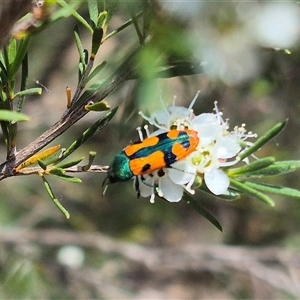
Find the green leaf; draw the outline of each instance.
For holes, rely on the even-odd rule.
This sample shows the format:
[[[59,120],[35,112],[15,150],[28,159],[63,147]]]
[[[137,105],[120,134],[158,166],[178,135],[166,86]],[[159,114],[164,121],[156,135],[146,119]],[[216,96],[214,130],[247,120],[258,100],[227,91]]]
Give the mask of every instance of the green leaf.
[[[75,183],[80,183],[83,181],[79,178],[67,175],[65,175],[65,170],[61,168],[57,167],[58,168],[51,169],[49,172],[49,174],[53,175],[60,179],[64,180],[68,182]]]
[[[58,168],[54,168],[49,171],[49,174],[54,175],[59,175],[57,176],[63,175],[65,174],[65,170],[61,168],[57,167]]]
[[[58,178],[59,179],[72,183],[80,183],[83,181],[80,178],[67,175],[63,175],[51,174],[54,176]]]
[[[89,33],[93,33],[93,29],[92,28],[84,18],[74,9],[65,1],[63,0],[56,0],[56,3],[63,7],[67,13],[68,14],[72,15],[84,26],[91,32]]]
[[[101,42],[103,35],[103,30],[100,26],[100,28],[95,28],[93,33],[92,40],[92,49],[91,53],[94,57],[96,55],[101,44]]]
[[[278,195],[291,197],[300,199],[300,191],[299,191],[295,189],[283,187],[281,186],[277,186],[269,184],[263,183],[249,182],[245,182],[246,185],[252,188],[257,189],[263,191],[267,193],[277,194]]]
[[[89,0],[87,1],[88,7],[88,8],[90,19],[93,23],[93,30],[96,27],[97,23],[98,16],[99,12],[98,9],[98,5],[97,1],[93,0]]]
[[[106,41],[107,40],[115,35],[129,26],[133,23],[132,19],[130,19],[127,21],[115,30],[105,36],[102,40],[102,42]],[[101,20],[102,18],[101,14],[105,12],[102,12],[99,16],[98,26],[104,28],[105,24],[105,22],[104,21],[102,25],[101,23]],[[136,18],[138,18],[142,16],[143,14],[142,10],[141,13],[140,11],[136,16]],[[107,13],[107,15],[107,21],[109,18]]]
[[[10,73],[13,78],[19,69],[25,56],[26,56],[29,46],[30,42],[30,38],[26,38],[20,40],[17,46],[17,52],[14,60],[11,65],[10,72]]]
[[[189,195],[185,193],[182,199],[200,214],[203,216],[216,227],[222,232],[222,227],[215,217],[202,205],[196,201]]]
[[[84,70],[86,65],[85,62],[84,49],[82,45],[79,30],[79,28],[76,24],[74,28],[74,32],[75,40],[76,44],[80,59],[81,64]]]
[[[263,135],[259,138],[257,140],[253,145],[244,151],[239,155],[240,160],[242,160],[250,155],[259,149],[277,135],[282,131],[285,126],[287,122],[287,120],[284,121],[277,124]]]
[[[80,163],[84,158],[83,156],[82,158],[80,158],[76,160],[72,161],[62,164],[58,165],[58,168],[65,169],[76,165]]]
[[[70,16],[74,10],[78,10],[83,1],[84,0],[69,0],[67,5],[61,5],[61,8],[56,10],[50,15],[50,19],[49,22],[53,23],[59,19],[62,18],[66,18]],[[54,1],[57,2],[59,1]],[[66,3],[65,0],[64,2]],[[51,1],[53,0],[49,0]]]
[[[275,162],[275,159],[272,157],[267,157],[265,158],[259,159],[251,163],[241,167],[240,168],[230,169],[226,172],[229,177],[236,177],[240,175],[242,175],[247,176],[249,172],[250,173],[255,171],[269,166]]]
[[[269,197],[264,194],[245,184],[245,182],[232,179],[231,177],[230,180],[230,186],[235,189],[239,191],[241,193],[254,197],[263,202],[271,206],[274,206],[275,204],[273,200]]]
[[[105,101],[101,101],[99,102],[98,102],[91,104],[85,106],[85,109],[91,111],[105,111],[110,109],[110,108],[106,102]]]
[[[27,52],[22,62],[22,66],[21,81],[21,91],[22,91],[26,90],[28,82],[28,71],[29,73],[28,66],[28,57]],[[19,98],[17,106],[17,112],[21,112],[23,108],[25,101],[26,95],[21,96],[20,95]]]
[[[58,178],[65,181],[73,183],[80,183],[83,181],[79,178],[64,174],[67,172],[64,169],[60,168],[55,168],[51,170],[50,169],[49,174],[53,175]]]
[[[88,82],[100,73],[106,65],[106,62],[105,61],[101,63],[101,64],[94,68],[94,69],[89,75],[85,81],[86,84]]]
[[[44,170],[48,169],[47,168],[47,166],[41,159],[37,159],[37,162],[40,167]]]
[[[94,160],[97,153],[94,151],[90,151],[89,154],[89,159],[88,164],[87,164],[84,166],[82,168],[83,171],[88,171],[93,163]]]
[[[70,214],[69,213],[63,206],[55,196],[48,182],[45,178],[45,176],[41,176],[42,179],[47,192],[51,199],[54,203],[65,216],[68,220],[70,218]]]
[[[8,61],[9,65],[10,65],[15,61],[17,50],[17,43],[16,39],[11,39],[7,49]]]
[[[204,69],[203,62],[195,61],[192,62],[186,61],[182,62],[180,62],[172,64],[172,66],[165,68],[161,71],[157,72],[154,76],[156,78],[169,78],[181,76],[187,76],[191,75],[200,74],[204,72]]]
[[[109,17],[108,19],[108,13],[107,11],[103,11],[99,14],[96,25],[98,27],[105,28],[107,25]]]
[[[37,95],[35,94],[41,95],[42,93],[42,88],[31,88],[29,89],[23,90],[15,94],[14,97],[15,99],[17,96],[22,97],[20,96],[33,95]]]
[[[84,143],[97,133],[100,130],[110,121],[116,112],[117,111],[117,107],[116,107],[108,113],[102,118],[100,119],[96,122],[89,128],[74,142],[68,147],[62,155],[59,160],[60,162],[72,153]]]
[[[250,172],[246,174],[249,177],[256,177],[271,176],[280,175],[288,173],[293,172],[300,168],[300,161],[278,161],[280,162],[275,162],[269,166],[255,171]]]
[[[58,157],[59,153],[58,150],[60,149],[60,145],[56,145],[41,151],[41,152],[38,153],[33,155],[19,165],[17,166],[16,171],[17,172],[22,169],[30,166],[37,163],[45,170],[46,170],[47,166],[50,164],[49,161],[50,160],[57,155]]]
[[[3,86],[7,85],[8,79],[7,69],[1,60],[0,61],[0,78],[2,82],[2,86]]]
[[[83,53],[84,51],[84,61],[86,65],[89,63],[89,54],[87,50],[88,49],[84,49]]]
[[[85,102],[87,98],[94,94],[99,90],[100,90],[102,86],[106,81],[107,80],[100,80],[102,81],[97,81],[97,82],[93,84],[86,90],[84,92],[76,102],[74,107],[76,107],[80,105],[84,102]]]
[[[21,113],[16,112],[8,110],[0,110],[0,120],[5,121],[15,121],[19,122],[24,121],[28,121],[29,119],[30,118]]]

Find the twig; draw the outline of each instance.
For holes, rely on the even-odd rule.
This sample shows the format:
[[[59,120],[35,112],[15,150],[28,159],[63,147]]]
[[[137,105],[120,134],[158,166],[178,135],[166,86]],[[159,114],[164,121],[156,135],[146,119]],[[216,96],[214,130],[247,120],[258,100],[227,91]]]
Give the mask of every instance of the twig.
[[[108,169],[108,166],[95,165],[91,165],[89,169],[85,169],[86,165],[77,165],[67,168],[65,168],[64,171],[68,173],[84,173],[88,172],[93,173],[106,173]],[[15,174],[16,176],[29,175],[36,175],[44,171],[41,167],[30,167],[22,169],[20,172],[19,172]]]
[[[65,112],[61,119],[34,141],[25,147],[5,162],[0,165],[0,181],[4,179],[16,175],[13,170],[20,164],[43,148],[67,130],[71,126],[87,114],[89,112],[83,107],[92,101],[95,103],[103,100],[113,91],[133,74],[134,70],[133,56],[135,56],[136,50],[115,73],[108,82],[107,86],[101,91],[97,91],[85,99],[80,106],[75,106]]]

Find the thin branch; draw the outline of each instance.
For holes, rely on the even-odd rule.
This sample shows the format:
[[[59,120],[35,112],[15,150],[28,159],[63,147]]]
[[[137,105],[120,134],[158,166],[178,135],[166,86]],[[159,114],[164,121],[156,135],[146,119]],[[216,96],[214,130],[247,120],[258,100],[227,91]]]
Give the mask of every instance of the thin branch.
[[[108,166],[96,165],[91,165],[89,169],[86,169],[86,165],[77,165],[67,168],[65,168],[64,171],[68,173],[84,173],[88,172],[93,173],[106,173],[108,169]],[[32,175],[38,175],[39,173],[43,173],[44,170],[40,167],[29,167],[27,168],[21,169],[17,174],[16,172],[15,176]]]
[[[107,86],[101,91],[96,91],[86,98],[79,106],[75,106],[65,112],[61,119],[34,141],[25,147],[5,162],[0,165],[0,181],[8,177],[16,175],[14,169],[23,162],[43,148],[67,130],[71,126],[83,117],[89,112],[83,107],[92,101],[95,103],[103,100],[112,92],[132,75],[135,69],[133,59],[135,56],[136,50],[122,65],[108,81]]]

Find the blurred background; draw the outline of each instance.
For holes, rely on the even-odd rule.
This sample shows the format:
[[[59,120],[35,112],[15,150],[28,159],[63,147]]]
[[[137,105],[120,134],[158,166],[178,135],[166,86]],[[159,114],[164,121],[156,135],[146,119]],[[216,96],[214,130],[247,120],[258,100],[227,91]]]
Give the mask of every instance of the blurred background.
[[[23,176],[3,180],[0,192],[0,298],[93,299],[175,299],[296,299],[300,297],[299,247],[300,243],[300,200],[274,196],[276,207],[270,207],[252,198],[243,197],[236,201],[227,202],[199,191],[193,197],[213,214],[224,228],[221,232],[184,202],[169,203],[157,197],[154,205],[146,198],[137,199],[131,182],[119,183],[109,187],[102,197],[102,184],[106,174],[79,174],[84,183],[72,184],[53,178],[49,181],[56,195],[72,216],[68,221],[54,205],[44,189],[41,179],[37,176]],[[232,128],[245,122],[246,129],[261,135],[277,123],[288,118],[288,123],[283,132],[256,153],[257,157],[273,156],[278,160],[299,160],[300,32],[300,6],[295,2],[250,1],[219,2],[153,1],[149,15],[150,34],[153,38],[152,48],[140,59],[143,63],[143,79],[128,80],[105,99],[112,108],[119,106],[118,112],[109,124],[87,143],[71,155],[73,159],[84,156],[87,161],[89,151],[97,151],[95,164],[108,165],[116,153],[131,142],[138,140],[137,127],[142,125],[143,119],[137,114],[140,110],[147,114],[162,109],[161,98],[166,106],[171,105],[175,94],[177,105],[188,106],[198,90],[202,91],[194,107],[194,113],[212,112],[215,100]],[[66,87],[76,90],[78,71],[78,54],[73,35],[73,28],[79,22],[72,17],[60,19],[32,37],[29,55],[29,86],[37,87],[37,80],[46,88],[41,96],[28,98],[23,111],[32,119],[19,125],[18,148],[22,148],[39,136],[60,118],[66,108]],[[132,25],[101,45],[95,65],[107,60],[107,73],[117,68],[128,53],[139,45],[138,35]],[[155,67],[154,58],[162,52],[166,53],[160,63],[165,66],[172,61],[191,61],[199,70],[194,75],[163,78],[151,78],[151,70]],[[106,2],[106,8],[113,7],[114,12],[106,33],[112,32],[131,18],[131,14],[145,9],[145,2],[126,3],[121,1],[112,3]],[[53,143],[66,148],[87,128],[100,117],[99,113],[91,112]],[[299,189],[299,171],[279,177],[266,178],[266,182]],[[84,47],[89,49],[91,42],[90,34],[80,26]],[[88,19],[87,8],[83,4],[78,12]],[[5,161],[5,146],[1,144],[1,160]]]

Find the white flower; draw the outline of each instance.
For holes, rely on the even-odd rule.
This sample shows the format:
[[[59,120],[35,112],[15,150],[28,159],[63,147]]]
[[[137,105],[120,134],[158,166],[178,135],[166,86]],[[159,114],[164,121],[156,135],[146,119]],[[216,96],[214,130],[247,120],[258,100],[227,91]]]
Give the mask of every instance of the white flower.
[[[165,107],[162,101],[163,110],[157,111],[153,113],[149,118],[141,112],[138,113],[152,125],[156,126],[159,129],[163,131],[169,131],[170,129],[174,129],[183,130],[191,127],[191,121],[195,116],[192,108],[200,92],[198,91],[192,101],[188,108],[183,107],[175,106],[175,96],[173,100],[173,105],[167,108]]]
[[[181,107],[173,105],[160,111],[154,112],[149,118],[142,113],[139,114],[150,123],[159,129],[150,135],[156,135],[160,133],[171,129],[184,130],[189,129],[197,132],[200,141],[195,151],[185,158],[171,165],[171,167],[156,171],[149,175],[144,175],[137,178],[141,196],[146,197],[151,196],[150,202],[154,202],[155,192],[160,196],[171,202],[176,202],[181,200],[184,189],[193,195],[194,191],[191,187],[197,175],[203,178],[206,185],[211,192],[217,196],[226,192],[230,184],[228,176],[223,172],[222,168],[236,164],[239,161],[238,154],[252,143],[243,141],[248,138],[257,136],[250,132],[246,132],[244,123],[241,127],[235,127],[233,131],[229,131],[228,120],[224,121],[222,117],[222,113],[218,109],[216,101],[215,106],[214,113],[204,113],[197,116],[194,113],[192,107],[199,93],[199,90],[188,108]],[[245,144],[244,149],[242,146],[242,142]]]

